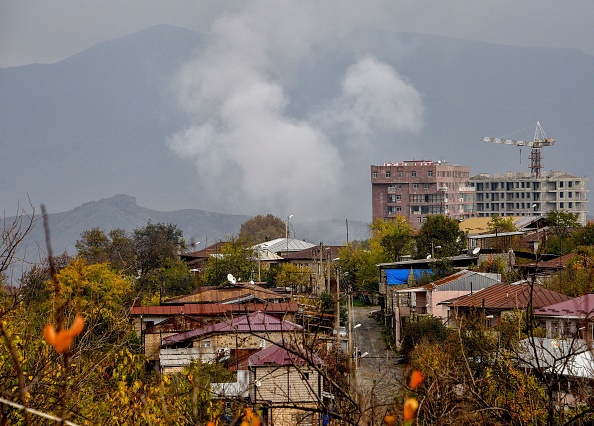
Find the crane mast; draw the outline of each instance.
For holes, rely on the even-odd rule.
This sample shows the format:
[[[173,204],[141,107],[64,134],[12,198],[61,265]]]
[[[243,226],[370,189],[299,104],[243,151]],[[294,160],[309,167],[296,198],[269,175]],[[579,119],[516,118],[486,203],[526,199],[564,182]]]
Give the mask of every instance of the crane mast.
[[[554,138],[547,138],[541,126],[539,121],[537,121],[536,126],[535,133],[533,141],[526,141],[509,139],[484,137],[480,140],[484,142],[489,142],[509,145],[526,146],[531,148],[531,153],[530,157],[531,161],[531,172],[532,176],[538,178],[540,177],[541,163],[541,154],[540,149],[546,146],[550,146],[554,144],[555,140]]]

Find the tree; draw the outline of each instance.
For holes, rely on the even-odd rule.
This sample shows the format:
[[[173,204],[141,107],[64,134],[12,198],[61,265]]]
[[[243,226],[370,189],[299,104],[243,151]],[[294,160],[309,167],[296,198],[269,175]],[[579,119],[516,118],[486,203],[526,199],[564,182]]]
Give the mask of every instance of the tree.
[[[285,236],[286,228],[285,222],[281,219],[271,214],[267,214],[266,216],[258,215],[244,222],[241,226],[238,238],[251,244],[257,244],[277,238],[281,238]]]
[[[339,258],[339,267],[343,274],[348,274],[349,279],[355,290],[363,292],[378,292],[378,282],[377,263],[389,262],[389,258],[380,244],[376,240],[368,242],[360,243],[351,243],[347,246],[342,247],[338,252]]]
[[[244,247],[243,242],[237,238],[231,237],[230,241],[220,245],[220,253],[215,253],[214,256],[209,257],[201,275],[202,284],[208,286],[214,286],[226,284],[228,282],[227,278],[228,274],[232,274],[237,281],[249,281],[254,273],[257,269],[257,257],[252,249]]]
[[[153,224],[149,222],[145,227],[133,230],[133,239],[135,247],[137,266],[141,276],[149,271],[163,266],[167,260],[177,258],[180,251],[184,250],[183,232],[175,224],[165,224],[161,223]]]
[[[399,261],[401,255],[410,253],[413,247],[413,230],[406,218],[397,214],[391,221],[385,221],[378,218],[369,226],[373,234],[373,239],[377,240],[384,250],[388,257],[389,261]]]
[[[594,221],[588,221],[586,225],[577,229],[573,234],[574,246],[594,246]]]
[[[110,231],[107,235],[98,228],[94,228],[81,234],[81,239],[76,242],[75,246],[80,257],[84,259],[88,263],[98,263],[109,262],[113,268],[123,271],[132,273],[135,265],[135,249],[133,239],[129,237],[125,231],[121,229],[115,229]]]
[[[416,243],[416,258],[423,258],[430,254],[439,257],[453,256],[458,254],[466,248],[466,235],[459,227],[459,223],[456,219],[443,215],[431,215],[426,217],[415,239]]]
[[[570,236],[581,228],[581,224],[579,223],[577,214],[560,210],[555,210],[547,213],[545,220],[547,225],[553,230],[554,235],[549,235],[547,238],[547,248],[549,252],[556,253],[561,255],[569,253],[574,249],[574,241]]]
[[[303,268],[291,263],[283,263],[281,266],[276,275],[276,285],[279,287],[288,287],[295,289],[310,287],[311,283],[312,271],[308,266]]]
[[[505,218],[495,213],[491,218],[488,223],[489,231],[493,233],[510,232],[518,231],[517,230],[511,217]]]

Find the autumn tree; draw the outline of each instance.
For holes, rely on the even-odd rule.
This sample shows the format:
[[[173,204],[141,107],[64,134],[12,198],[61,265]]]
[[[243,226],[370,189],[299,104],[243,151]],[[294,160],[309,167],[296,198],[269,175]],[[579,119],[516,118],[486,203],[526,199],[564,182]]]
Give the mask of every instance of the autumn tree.
[[[339,268],[344,275],[348,273],[349,281],[353,286],[355,290],[363,292],[378,292],[378,281],[377,264],[381,263],[388,262],[389,258],[380,244],[375,240],[373,241],[359,242],[351,243],[347,246],[342,247],[339,251]]]
[[[276,285],[279,287],[289,287],[296,290],[311,287],[312,270],[308,267],[303,268],[291,263],[283,263],[276,274]]]
[[[267,214],[266,216],[258,215],[244,222],[241,226],[238,238],[253,245],[278,238],[285,237],[286,225],[283,220],[271,214]]]
[[[412,250],[414,241],[413,238],[413,230],[408,221],[404,216],[397,215],[391,220],[376,219],[370,226],[372,233],[372,238],[378,241],[381,246],[388,257],[389,261],[399,261],[402,254],[410,254]]]

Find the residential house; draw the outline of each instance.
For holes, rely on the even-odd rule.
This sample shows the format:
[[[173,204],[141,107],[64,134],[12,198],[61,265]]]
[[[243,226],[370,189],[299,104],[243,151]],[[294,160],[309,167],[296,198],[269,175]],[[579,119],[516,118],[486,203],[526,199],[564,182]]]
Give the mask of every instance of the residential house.
[[[594,294],[587,294],[582,296],[567,300],[547,306],[540,307],[534,310],[534,315],[539,324],[547,330],[547,338],[557,339],[562,338],[572,338],[587,339],[591,341],[594,339]]]
[[[456,299],[445,301],[440,303],[448,308],[448,320],[450,325],[457,326],[459,318],[469,315],[478,314],[484,315],[487,321],[487,325],[497,324],[501,316],[508,312],[518,309],[526,309],[531,300],[534,309],[568,300],[570,297],[528,282],[512,284],[496,284]]]
[[[164,301],[163,304],[208,303],[237,304],[250,302],[251,303],[281,303],[290,301],[290,296],[286,294],[282,294],[269,289],[264,288],[256,284],[248,283],[241,283],[233,284],[229,283],[225,285],[219,286],[202,287],[192,294]]]
[[[426,314],[440,317],[445,323],[448,319],[448,313],[441,302],[462,296],[488,287],[500,282],[500,274],[474,272],[467,269],[431,282],[425,285],[397,290],[391,295],[395,298],[390,301],[392,311],[394,312],[393,329],[394,340],[399,343],[401,335],[402,321],[407,316],[418,314]]]
[[[520,365],[527,370],[538,370],[545,375],[545,380],[552,380],[553,390],[552,398],[556,401],[557,406],[567,408],[592,405],[592,382],[594,378],[594,356],[590,345],[587,341],[573,338],[565,339],[558,339],[533,337],[524,339],[519,342],[518,355],[521,361]]]
[[[243,315],[195,329],[168,336],[163,339],[160,354],[160,362],[161,370],[165,372],[176,371],[188,365],[194,360],[200,360],[204,362],[216,362],[227,357],[237,361],[240,357],[267,347],[272,342],[287,338],[302,330],[302,327],[292,322],[274,317],[263,312],[259,311]]]
[[[322,360],[314,354],[308,353],[301,348],[285,340],[249,356],[250,386],[250,400],[252,404],[259,404],[264,406],[266,424],[278,426],[309,425],[318,425],[320,421],[319,413],[322,407],[323,378],[319,373],[318,367],[322,364]]]

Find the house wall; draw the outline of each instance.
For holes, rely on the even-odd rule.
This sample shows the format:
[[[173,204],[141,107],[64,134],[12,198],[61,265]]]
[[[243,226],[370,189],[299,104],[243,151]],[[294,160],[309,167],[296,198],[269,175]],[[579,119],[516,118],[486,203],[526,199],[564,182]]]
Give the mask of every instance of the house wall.
[[[470,290],[451,290],[449,291],[432,291],[427,294],[427,302],[429,305],[427,313],[440,318],[444,320],[448,320],[448,307],[438,304],[444,301],[470,294]]]
[[[302,410],[295,408],[291,408],[271,407],[269,411],[269,416],[268,420],[270,425],[279,426],[293,426],[297,425],[304,426],[311,426],[320,424],[320,415],[307,410]]]
[[[286,366],[273,366],[251,367],[251,383],[260,382],[260,386],[254,386],[252,393],[252,402],[257,403],[267,402],[272,403],[314,403],[320,400],[321,383],[317,372],[311,368],[290,365]]]
[[[168,333],[153,333],[144,335],[144,352],[148,359],[152,361],[159,360],[159,353],[162,339],[169,336],[176,334],[176,332],[172,332]]]

